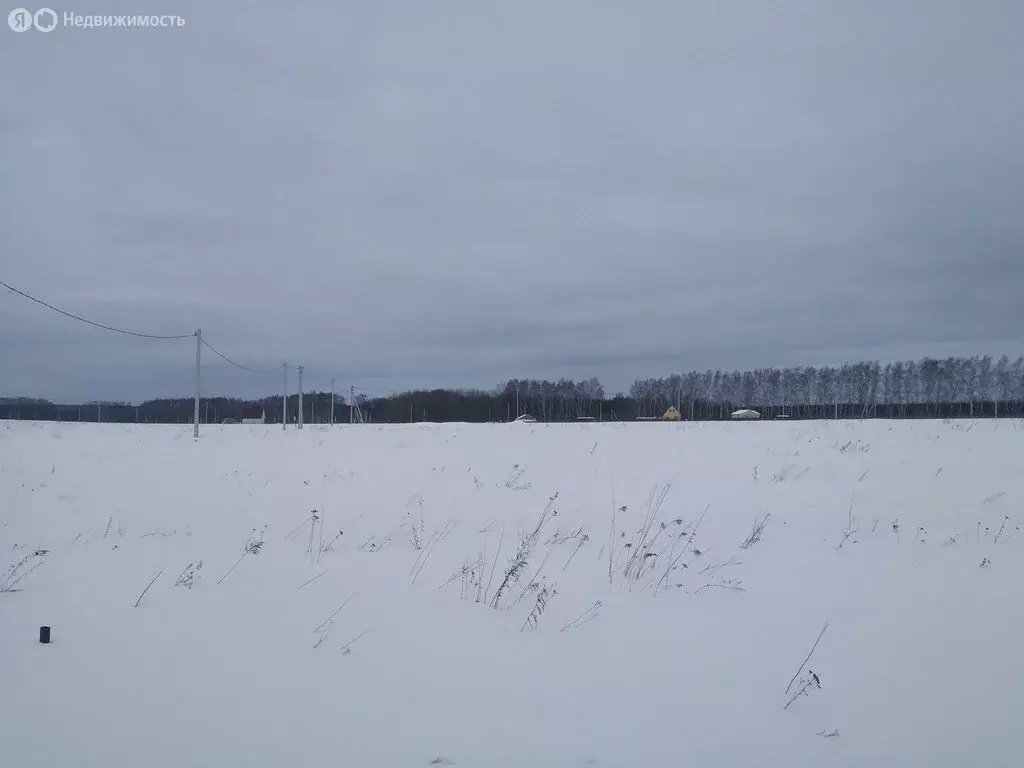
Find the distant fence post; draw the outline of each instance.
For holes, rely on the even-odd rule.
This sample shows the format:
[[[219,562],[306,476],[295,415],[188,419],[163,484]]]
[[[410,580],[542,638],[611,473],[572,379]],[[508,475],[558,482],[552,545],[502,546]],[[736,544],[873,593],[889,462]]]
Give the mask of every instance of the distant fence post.
[[[199,435],[200,399],[200,376],[201,354],[201,346],[202,340],[201,329],[197,329],[196,334],[196,371],[195,378],[196,384],[194,408],[194,438],[198,439]]]

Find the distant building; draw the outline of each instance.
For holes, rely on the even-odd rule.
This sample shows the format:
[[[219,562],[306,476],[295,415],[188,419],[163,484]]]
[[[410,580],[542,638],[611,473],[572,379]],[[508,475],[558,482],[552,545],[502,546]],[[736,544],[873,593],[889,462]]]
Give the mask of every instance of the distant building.
[[[678,421],[681,419],[681,415],[675,406],[670,406],[666,411],[661,418],[666,421]]]
[[[241,424],[262,424],[266,423],[265,411],[258,407],[256,408],[248,408],[242,413]]]
[[[735,410],[731,415],[731,419],[736,420],[756,420],[761,418],[760,413],[754,410],[748,409]]]

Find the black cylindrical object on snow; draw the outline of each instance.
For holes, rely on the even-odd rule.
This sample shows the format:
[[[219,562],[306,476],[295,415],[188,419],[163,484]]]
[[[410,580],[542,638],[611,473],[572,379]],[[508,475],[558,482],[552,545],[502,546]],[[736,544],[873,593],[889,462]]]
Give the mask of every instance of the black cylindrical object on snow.
[[[48,626],[41,626],[39,630],[39,642],[45,644],[50,644],[50,636],[51,628]]]

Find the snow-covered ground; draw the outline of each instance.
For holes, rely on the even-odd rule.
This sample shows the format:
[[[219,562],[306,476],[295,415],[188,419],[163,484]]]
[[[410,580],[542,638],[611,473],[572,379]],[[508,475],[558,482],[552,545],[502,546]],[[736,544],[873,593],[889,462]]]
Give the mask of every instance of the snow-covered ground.
[[[891,766],[1020,766],[1024,761],[1019,735],[1024,715],[1024,425],[1012,422],[881,422],[823,423],[347,426],[283,431],[278,427],[212,426],[194,443],[189,427],[0,423],[0,588],[15,586],[0,595],[0,766],[116,768],[210,766]],[[52,626],[52,644],[38,644],[39,625]],[[759,541],[749,542],[757,520],[765,522]],[[502,584],[523,541],[522,560]]]

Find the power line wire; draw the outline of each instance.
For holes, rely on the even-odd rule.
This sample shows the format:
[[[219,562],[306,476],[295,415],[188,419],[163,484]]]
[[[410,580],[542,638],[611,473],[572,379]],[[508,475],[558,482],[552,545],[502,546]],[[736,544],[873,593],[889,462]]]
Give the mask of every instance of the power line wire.
[[[196,332],[186,334],[166,335],[150,334],[132,331],[96,322],[76,314],[66,311],[0,280],[0,285],[12,292],[44,307],[70,318],[94,327],[121,334],[140,338],[164,340],[177,340],[196,337]],[[286,364],[281,364],[272,368],[261,369],[253,368],[243,365],[231,359],[200,337],[201,343],[211,351],[230,365],[245,371],[258,374],[267,374],[282,370]]]
[[[332,374],[328,375],[320,372],[316,372],[311,377],[308,373],[309,369],[305,368],[306,375],[304,380],[306,384],[316,383],[318,385],[322,385],[325,383],[336,382],[340,381],[342,377]]]
[[[187,334],[175,335],[158,335],[135,332],[98,323],[61,309],[16,288],[0,280],[1,285],[12,292],[65,316],[95,327],[122,334],[142,338],[167,340],[191,338],[195,337],[195,332]]]
[[[229,358],[209,344],[205,339],[201,339],[203,345],[231,365],[246,371],[259,374],[266,373],[271,373],[282,369],[285,364],[283,363],[273,368],[265,369],[255,369],[240,364]]]

